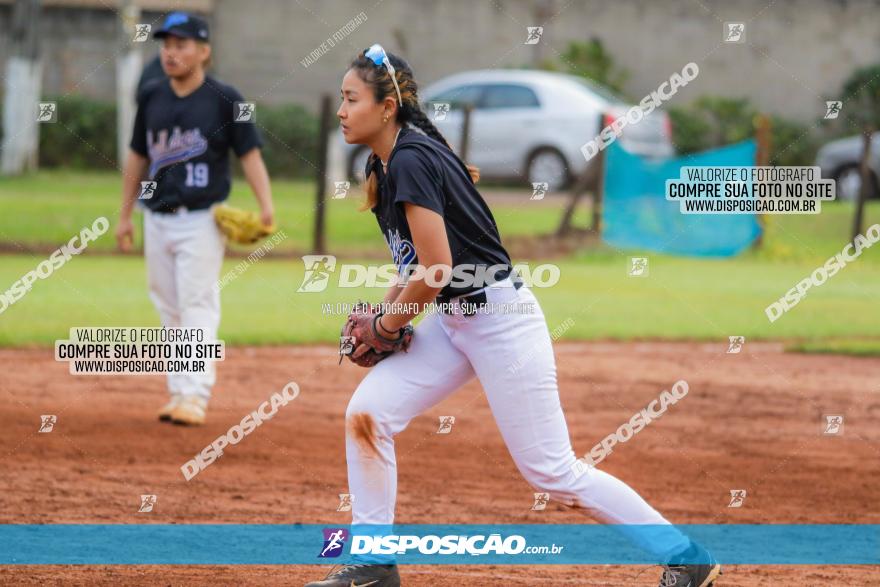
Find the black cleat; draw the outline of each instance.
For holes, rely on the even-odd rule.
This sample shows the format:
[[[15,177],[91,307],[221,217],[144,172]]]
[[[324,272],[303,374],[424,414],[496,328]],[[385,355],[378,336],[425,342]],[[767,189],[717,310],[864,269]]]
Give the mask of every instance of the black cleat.
[[[711,587],[721,573],[721,566],[704,548],[692,543],[689,548],[677,557],[680,561],[666,564],[658,587]]]
[[[400,587],[401,583],[397,565],[357,564],[350,564],[333,568],[323,580],[308,583],[304,587]]]

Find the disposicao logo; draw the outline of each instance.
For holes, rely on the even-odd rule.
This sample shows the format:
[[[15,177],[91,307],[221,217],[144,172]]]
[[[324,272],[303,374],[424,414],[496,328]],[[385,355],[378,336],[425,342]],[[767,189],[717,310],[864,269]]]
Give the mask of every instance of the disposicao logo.
[[[339,557],[344,549],[345,542],[348,537],[348,530],[341,528],[323,528],[324,539],[322,552],[317,556],[320,558],[332,558]]]

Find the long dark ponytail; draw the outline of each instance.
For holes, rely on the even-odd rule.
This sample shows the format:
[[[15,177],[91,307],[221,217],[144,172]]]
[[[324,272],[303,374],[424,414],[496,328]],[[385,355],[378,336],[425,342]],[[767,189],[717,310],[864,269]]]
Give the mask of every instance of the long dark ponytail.
[[[409,124],[419,129],[426,135],[452,150],[448,142],[428,117],[421,109],[418,93],[418,85],[414,78],[412,70],[406,61],[391,53],[386,53],[396,72],[396,78],[400,90],[402,103],[397,110],[396,120],[403,127]],[[362,80],[374,89],[374,97],[377,103],[390,96],[397,98],[396,89],[384,66],[378,66],[361,54],[351,63],[350,68],[356,71]],[[378,200],[378,189],[376,176],[371,170],[366,178],[364,187],[368,198],[363,209],[373,208]],[[473,182],[477,182],[479,178],[479,169],[471,164],[466,166]],[[369,169],[372,170],[376,155],[371,154]]]
[[[422,130],[425,134],[443,144],[452,150],[450,145],[421,108],[418,102],[413,106],[408,102],[404,102],[403,107],[401,108],[403,120]]]

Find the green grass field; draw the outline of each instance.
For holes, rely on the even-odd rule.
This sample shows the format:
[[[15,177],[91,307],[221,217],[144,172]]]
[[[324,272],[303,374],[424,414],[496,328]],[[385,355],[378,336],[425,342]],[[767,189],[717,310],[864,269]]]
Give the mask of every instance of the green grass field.
[[[25,247],[53,248],[67,241],[85,226],[90,226],[97,217],[105,215],[115,227],[120,203],[121,175],[109,173],[89,173],[53,170],[18,178],[0,178],[0,242]],[[362,192],[353,188],[347,198],[327,200],[327,242],[330,247],[353,254],[365,251],[383,253],[387,250],[372,214],[358,211],[363,198]],[[311,245],[314,224],[315,188],[313,181],[273,181],[273,198],[276,210],[276,224],[288,237],[275,248],[279,251],[307,251]],[[528,206],[530,194],[525,192],[521,202],[506,202],[492,207],[504,235],[527,235],[553,232],[560,217],[559,206]],[[250,210],[259,209],[245,181],[234,181],[229,203]],[[115,248],[114,238],[104,238],[93,245],[94,250],[109,251]],[[136,229],[136,246],[141,247],[142,231]],[[586,224],[585,210],[575,220]]]
[[[627,257],[606,255],[593,260],[586,256],[560,262],[561,281],[553,288],[534,288],[551,329],[570,317],[575,323],[563,336],[567,339],[614,339],[725,340],[730,335],[743,335],[750,339],[786,339],[810,343],[809,350],[825,350],[815,342],[835,338],[835,348],[842,348],[839,339],[862,338],[861,351],[880,350],[880,313],[876,307],[880,285],[880,271],[866,266],[850,266],[826,284],[810,293],[796,308],[772,324],[765,318],[763,308],[804,276],[810,269],[798,263],[775,267],[757,260],[718,262],[652,256],[649,277],[635,278],[626,276]],[[36,345],[46,345],[66,336],[69,327],[158,325],[158,319],[147,297],[144,262],[139,257],[77,256],[47,280],[37,282],[31,291],[0,315],[0,346]],[[256,344],[336,342],[342,316],[323,314],[322,304],[381,298],[382,290],[328,288],[324,293],[295,293],[302,280],[303,266],[299,260],[265,259],[250,265],[245,272],[224,288],[222,336],[230,344]],[[37,265],[43,257],[18,255],[3,257],[0,282],[9,284]],[[224,271],[231,270],[239,260],[227,261]]]
[[[100,216],[105,216],[115,225],[119,207],[120,175],[112,173],[93,173],[53,170],[16,178],[0,177],[0,243],[12,248],[57,247]],[[818,263],[840,249],[849,237],[853,212],[851,205],[826,204],[820,215],[806,216],[785,215],[769,217],[765,245],[761,250],[745,254],[742,258],[757,258],[770,263],[800,261]],[[328,247],[355,255],[359,252],[384,253],[386,249],[371,213],[358,211],[362,196],[354,189],[347,199],[327,200],[327,237]],[[314,219],[315,188],[311,181],[274,181],[273,186],[277,223],[288,237],[275,248],[279,251],[307,251],[311,243]],[[506,199],[491,205],[504,238],[549,233],[557,226],[564,202],[561,198],[536,205],[528,199],[528,192],[523,192],[522,201]],[[248,209],[257,209],[248,187],[241,179],[235,182],[229,203]],[[115,247],[115,240],[109,234],[89,247],[98,251],[112,251]],[[880,202],[871,202],[866,215],[866,226],[880,221]],[[581,209],[575,218],[575,225],[587,224],[587,210]],[[859,261],[863,264],[880,264],[880,257],[865,255]],[[138,247],[143,235],[137,230]]]
[[[583,251],[558,262],[562,278],[554,288],[534,288],[552,329],[570,317],[575,322],[563,339],[648,339],[725,341],[729,335],[744,335],[748,339],[784,340],[799,351],[880,354],[880,247],[870,249],[822,286],[814,289],[795,308],[771,325],[763,310],[846,244],[853,210],[848,205],[827,205],[820,216],[771,216],[763,248],[726,261],[676,258],[648,253],[651,274],[645,278],[627,277],[628,256],[640,256],[638,251],[622,252],[602,248]],[[158,318],[147,297],[144,261],[136,256],[85,255],[75,257],[47,280],[37,281],[30,292],[0,314],[0,346],[50,345],[76,326],[158,325]],[[304,273],[301,260],[292,258],[258,260],[223,290],[222,338],[229,344],[336,343],[342,316],[323,314],[322,304],[380,298],[383,292],[330,287],[324,293],[295,293]],[[28,246],[61,244],[101,214],[115,220],[119,178],[109,174],[42,172],[32,177],[0,180],[0,243]],[[355,262],[358,252],[384,252],[385,246],[370,215],[357,213],[354,199],[331,201],[328,217],[329,247],[350,251],[351,259],[340,255],[339,262]],[[311,229],[312,186],[306,183],[276,182],[275,194],[280,226],[290,237],[278,248],[307,250]],[[529,207],[526,193],[523,206],[512,201],[494,207],[503,236],[539,234],[551,231],[558,219],[561,204]],[[4,290],[45,258],[44,254],[0,256],[0,286]],[[103,235],[91,250],[111,250],[114,246],[112,234]],[[253,206],[240,181],[233,198],[237,204]],[[866,224],[880,222],[880,205],[873,203],[868,210]],[[242,259],[229,259],[223,272],[232,269]]]

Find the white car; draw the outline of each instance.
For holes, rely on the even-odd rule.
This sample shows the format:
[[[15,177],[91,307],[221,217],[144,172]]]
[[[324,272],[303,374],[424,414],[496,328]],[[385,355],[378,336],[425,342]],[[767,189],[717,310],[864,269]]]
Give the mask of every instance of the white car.
[[[530,183],[546,182],[550,190],[563,188],[598,158],[587,161],[580,149],[584,144],[597,137],[602,128],[623,115],[631,107],[609,90],[582,77],[535,70],[496,69],[465,72],[446,77],[421,91],[426,113],[456,151],[460,153],[463,109],[467,103],[473,106],[467,160],[480,168],[481,176],[486,179],[526,181]],[[646,156],[661,157],[674,155],[670,119],[664,111],[656,110],[636,124],[627,125],[618,141],[628,150]],[[349,176],[357,178],[362,175],[368,151],[362,145],[348,145]]]

